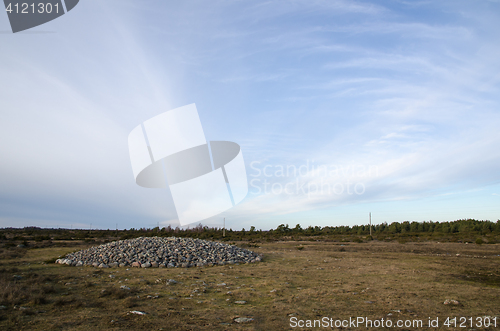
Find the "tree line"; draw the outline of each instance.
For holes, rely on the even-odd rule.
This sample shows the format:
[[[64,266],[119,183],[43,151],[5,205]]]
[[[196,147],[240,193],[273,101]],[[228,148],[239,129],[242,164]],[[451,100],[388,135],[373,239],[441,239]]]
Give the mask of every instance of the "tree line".
[[[178,227],[174,228],[170,226],[162,227],[119,230],[101,230],[53,229],[33,227],[17,228],[0,228],[0,240],[32,240],[36,241],[51,240],[92,240],[96,238],[127,239],[150,236],[160,236],[167,237],[171,236],[230,241],[239,240],[257,241],[262,240],[301,240],[308,237],[321,239],[328,238],[351,237],[362,237],[366,239],[370,232],[369,225],[339,226],[310,226],[303,228],[299,223],[292,227],[287,224],[281,224],[276,229],[264,230],[258,230],[253,226],[249,229],[234,230],[203,226],[201,224],[192,228],[182,229]],[[372,225],[372,238],[380,239],[410,236],[431,236],[435,237],[469,235],[497,237],[500,233],[500,220],[493,222],[486,220],[463,219],[449,222],[435,222],[431,221],[419,222],[399,222],[385,223]]]

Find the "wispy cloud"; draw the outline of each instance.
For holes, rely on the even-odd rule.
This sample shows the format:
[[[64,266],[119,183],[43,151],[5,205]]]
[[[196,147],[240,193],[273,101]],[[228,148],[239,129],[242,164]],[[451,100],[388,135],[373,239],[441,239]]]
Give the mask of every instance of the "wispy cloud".
[[[273,176],[253,176],[250,197],[226,214],[244,224],[256,221],[256,227],[273,227],[284,218],[305,214],[328,218],[332,209],[391,201],[413,201],[430,197],[456,197],[460,193],[500,182],[498,142],[500,71],[497,14],[486,6],[462,2],[451,5],[426,1],[382,4],[368,1],[238,1],[163,3],[153,6],[139,6],[131,1],[108,3],[91,1],[74,15],[74,24],[58,19],[57,34],[43,37],[33,35],[3,40],[0,85],[2,103],[0,127],[1,151],[0,175],[1,222],[57,222],[64,219],[83,224],[94,218],[113,226],[115,218],[138,219],[151,225],[158,221],[175,224],[175,212],[168,191],[142,190],[133,183],[126,144],[127,133],[142,121],[171,108],[196,101],[208,137],[240,142],[250,176],[269,165]],[[309,168],[303,176],[277,176],[277,166],[304,166],[308,163],[341,170],[339,175],[324,175]],[[330,187],[363,184],[364,194],[317,194],[313,191],[322,185]],[[361,176],[351,169],[361,166],[378,170]],[[272,185],[286,187],[294,193],[272,193]],[[268,179],[268,192],[263,192],[263,180]],[[98,19],[109,14],[112,20]]]

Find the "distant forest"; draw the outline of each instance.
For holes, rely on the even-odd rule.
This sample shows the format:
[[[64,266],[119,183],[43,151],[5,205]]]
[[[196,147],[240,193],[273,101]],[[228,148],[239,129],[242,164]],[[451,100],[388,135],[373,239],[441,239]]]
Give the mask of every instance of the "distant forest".
[[[277,228],[266,231],[258,230],[253,226],[249,229],[236,230],[217,228],[212,228],[200,225],[192,228],[184,229],[168,227],[158,228],[146,228],[122,230],[103,230],[61,229],[30,227],[20,228],[0,228],[0,241],[58,241],[67,240],[104,241],[152,236],[168,237],[173,236],[228,241],[243,241],[256,242],[282,240],[306,240],[366,242],[372,240],[397,241],[401,242],[410,241],[424,241],[429,240],[440,241],[488,243],[500,243],[500,219],[496,222],[470,219],[462,219],[450,222],[397,222],[372,225],[372,236],[368,225],[342,226],[310,226],[303,228],[298,224],[291,228],[288,224],[281,224]]]

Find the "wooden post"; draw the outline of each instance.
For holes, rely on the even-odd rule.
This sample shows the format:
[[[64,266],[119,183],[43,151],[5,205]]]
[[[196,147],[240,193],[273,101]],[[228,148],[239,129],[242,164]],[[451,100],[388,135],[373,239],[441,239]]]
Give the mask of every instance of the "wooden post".
[[[372,236],[372,232],[371,217],[371,211],[369,214],[369,222],[370,232],[370,236]]]

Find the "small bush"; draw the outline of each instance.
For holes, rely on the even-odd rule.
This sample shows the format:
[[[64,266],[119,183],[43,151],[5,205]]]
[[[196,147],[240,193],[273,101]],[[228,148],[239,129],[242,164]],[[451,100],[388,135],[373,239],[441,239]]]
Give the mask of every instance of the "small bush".
[[[109,287],[107,288],[102,290],[100,294],[99,293],[99,297],[103,297],[112,296],[116,298],[121,299],[125,298],[127,296],[127,292],[124,290],[119,288],[113,287]]]
[[[55,263],[56,260],[60,258],[58,257],[56,257],[43,261],[48,264],[52,264]]]
[[[57,306],[64,306],[70,304],[74,302],[74,298],[70,298],[72,297],[66,299],[64,298],[59,298],[54,301],[54,305]]]
[[[29,308],[26,309],[26,308],[22,310],[21,309],[21,314],[24,315],[28,315],[26,316],[33,315],[35,314],[35,311]]]
[[[44,285],[46,286],[42,286],[42,290],[44,294],[47,294],[56,293],[56,290],[54,286],[50,285]]]
[[[479,245],[483,244],[483,242],[482,238],[477,238],[475,242],[475,243]]]
[[[0,260],[14,259],[19,258],[25,255],[26,252],[27,251],[19,248],[14,248],[16,249],[0,249]]]
[[[137,305],[137,301],[136,298],[132,297],[127,297],[127,298],[123,300],[123,305],[127,308],[131,308],[136,306]]]
[[[37,304],[45,304],[47,303],[46,296],[43,294],[38,294],[34,296],[33,296],[31,300],[32,303]]]

